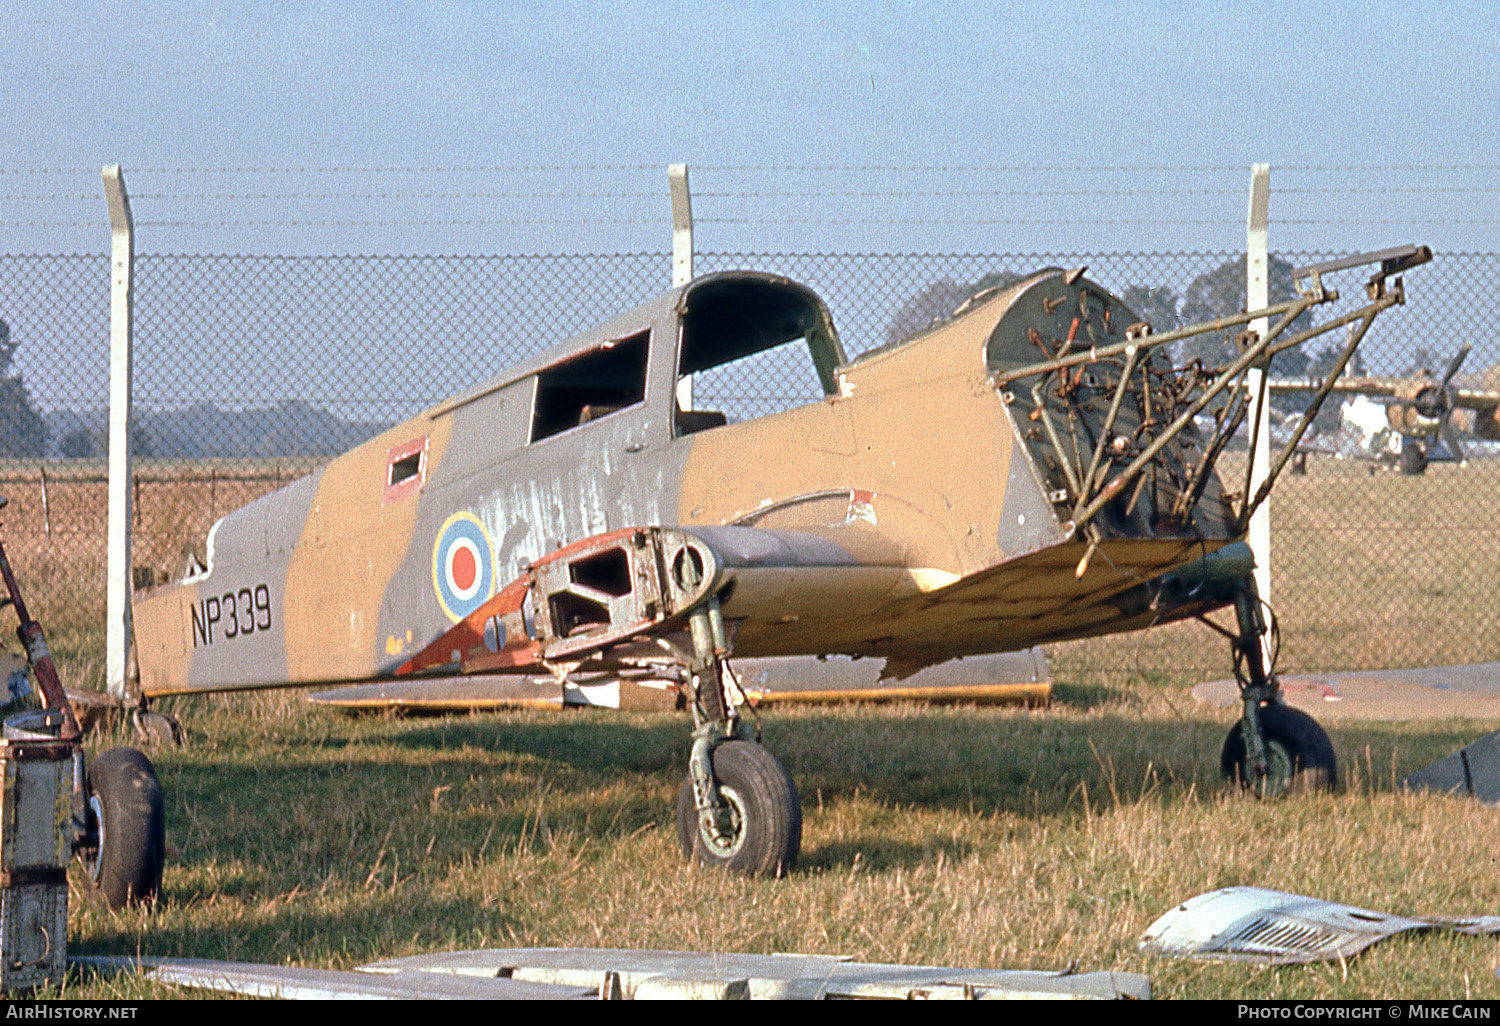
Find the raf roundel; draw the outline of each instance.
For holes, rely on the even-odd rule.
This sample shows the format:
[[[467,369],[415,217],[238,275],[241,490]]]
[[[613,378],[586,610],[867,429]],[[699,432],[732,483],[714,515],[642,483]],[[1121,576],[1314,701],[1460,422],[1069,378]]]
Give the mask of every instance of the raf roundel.
[[[450,517],[439,532],[433,551],[433,578],[435,591],[440,604],[451,620],[458,621],[470,614],[491,597],[494,589],[494,579],[492,549],[487,532],[479,520],[469,512],[459,512]]]

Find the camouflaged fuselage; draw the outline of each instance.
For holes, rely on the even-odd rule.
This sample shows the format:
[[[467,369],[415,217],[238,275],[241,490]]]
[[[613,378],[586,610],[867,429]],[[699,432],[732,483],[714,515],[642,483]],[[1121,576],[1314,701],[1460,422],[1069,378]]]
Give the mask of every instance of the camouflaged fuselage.
[[[1115,502],[1094,521],[1096,554],[1081,567],[1089,538],[1070,529],[1071,495],[1032,394],[995,387],[995,372],[1038,360],[1037,338],[1118,342],[1135,317],[1098,285],[1048,270],[986,297],[927,333],[844,362],[819,300],[780,279],[743,272],[715,275],[674,290],[469,392],[397,425],[312,474],[221,519],[211,530],[207,573],[135,596],[134,620],[142,687],[149,693],[382,679],[546,554],[578,540],[634,526],[741,527],[803,539],[824,556],[785,558],[752,544],[761,534],[704,531],[709,544],[724,546],[735,576],[721,597],[737,655],[842,653],[884,656],[906,666],[1144,625],[1162,614],[1145,608],[1142,585],[1236,538],[1217,479],[1184,519],[1168,516],[1170,469],[1191,471],[1191,435],[1161,454],[1160,482]],[[807,307],[799,332],[827,324],[820,375],[825,398],[786,411],[723,426],[676,410],[685,310],[724,295],[753,308],[758,288]],[[580,356],[644,364],[644,388],[619,407],[585,405],[577,424],[548,421],[569,401],[549,371]],[[1067,437],[1086,463],[1109,389],[1079,377]],[[1138,427],[1149,411],[1126,412],[1118,432]]]

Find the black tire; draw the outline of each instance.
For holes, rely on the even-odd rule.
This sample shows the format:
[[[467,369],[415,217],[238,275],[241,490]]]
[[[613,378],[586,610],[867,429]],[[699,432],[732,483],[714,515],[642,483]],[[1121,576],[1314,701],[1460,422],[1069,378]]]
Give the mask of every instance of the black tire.
[[[1246,770],[1245,745],[1239,722],[1233,726],[1226,737],[1221,754],[1221,772],[1225,777],[1262,797],[1270,798],[1289,792],[1332,791],[1337,785],[1336,758],[1330,737],[1313,718],[1299,710],[1278,702],[1273,702],[1262,707],[1259,712],[1262,729],[1267,741],[1270,771],[1265,778],[1251,779]]]
[[[150,760],[135,748],[120,747],[108,750],[90,762],[87,773],[88,824],[98,846],[84,853],[84,863],[97,891],[112,909],[121,909],[130,904],[152,902],[159,892],[165,857],[165,828],[161,786]]]
[[[1424,474],[1429,462],[1429,458],[1422,444],[1414,439],[1404,437],[1400,455],[1400,471],[1403,475],[1416,476]]]
[[[800,847],[801,825],[800,799],[790,776],[780,762],[759,744],[731,739],[719,745],[713,752],[713,769],[722,798],[728,803],[737,829],[727,842],[706,838],[699,826],[691,776],[686,777],[679,792],[677,808],[678,842],[685,858],[705,866],[719,867],[749,876],[781,876],[794,868]]]

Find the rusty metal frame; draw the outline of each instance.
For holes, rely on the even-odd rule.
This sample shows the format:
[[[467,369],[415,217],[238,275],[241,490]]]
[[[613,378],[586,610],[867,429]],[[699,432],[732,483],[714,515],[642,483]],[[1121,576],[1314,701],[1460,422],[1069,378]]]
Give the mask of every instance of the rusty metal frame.
[[[1173,506],[1173,514],[1184,515],[1200,498],[1211,467],[1242,420],[1243,381],[1249,368],[1268,363],[1275,355],[1346,325],[1354,326],[1333,371],[1326,378],[1294,434],[1253,496],[1247,484],[1235,521],[1242,534],[1254,512],[1261,505],[1378,314],[1405,301],[1400,277],[1387,288],[1387,277],[1431,260],[1431,251],[1426,246],[1405,246],[1299,268],[1293,274],[1301,293],[1295,298],[1258,309],[1158,334],[1133,335],[1124,342],[1072,352],[1042,362],[993,374],[990,382],[998,391],[1025,378],[1039,378],[1030,389],[1038,419],[1057,457],[1073,502],[1071,519],[1063,525],[1066,537],[1073,537],[1140,476],[1167,445],[1179,436],[1214,399],[1232,385],[1242,389],[1233,404],[1234,415],[1221,418],[1219,430]],[[1108,467],[1104,454],[1141,354],[1174,342],[1274,317],[1274,322],[1262,337],[1247,331],[1242,352],[1229,366],[1214,369],[1212,378],[1189,404],[1174,406],[1175,418],[1126,467],[1101,486],[1097,481]],[[1124,365],[1086,471],[1069,458],[1043,396],[1049,376],[1123,355]],[[1311,307],[1336,301],[1340,294],[1323,286],[1322,274],[1372,264],[1380,265],[1365,287],[1370,301],[1355,310],[1284,338],[1289,326]],[[1141,387],[1149,393],[1148,368]]]

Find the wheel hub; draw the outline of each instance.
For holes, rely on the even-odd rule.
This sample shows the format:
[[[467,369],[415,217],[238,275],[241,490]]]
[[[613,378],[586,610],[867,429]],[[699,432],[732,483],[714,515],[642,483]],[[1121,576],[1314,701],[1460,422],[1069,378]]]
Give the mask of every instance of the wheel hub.
[[[1295,775],[1294,760],[1286,748],[1280,741],[1268,739],[1266,743],[1266,765],[1265,772],[1256,774],[1252,786],[1260,797],[1265,798],[1279,797],[1290,789]]]
[[[94,844],[91,849],[86,849],[84,853],[84,866],[91,879],[98,883],[102,864],[101,854],[105,844],[105,828],[101,802],[97,794],[90,794],[88,798],[89,818],[91,822]]]
[[[718,788],[722,804],[713,817],[713,825],[707,829],[700,822],[700,833],[707,849],[717,858],[726,859],[733,857],[743,846],[745,839],[745,802],[735,789],[721,783]]]

